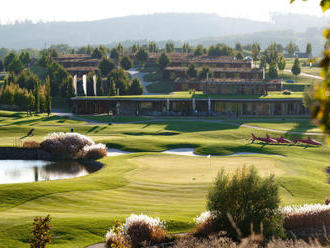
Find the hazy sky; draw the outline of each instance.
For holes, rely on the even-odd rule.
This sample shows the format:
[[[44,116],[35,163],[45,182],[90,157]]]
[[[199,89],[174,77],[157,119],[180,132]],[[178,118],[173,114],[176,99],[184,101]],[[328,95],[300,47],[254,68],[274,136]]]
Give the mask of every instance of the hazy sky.
[[[39,21],[76,21],[93,20],[131,15],[136,15],[158,13],[181,12],[215,13],[221,16],[230,17],[239,17],[248,18],[256,20],[270,20],[270,13],[295,13],[324,16],[318,4],[320,0],[310,0],[306,2],[298,0],[293,4],[289,4],[289,0],[191,0],[95,0],[7,0],[1,2],[1,9],[0,20],[2,24],[10,22],[26,20]],[[329,12],[327,15],[330,21]]]

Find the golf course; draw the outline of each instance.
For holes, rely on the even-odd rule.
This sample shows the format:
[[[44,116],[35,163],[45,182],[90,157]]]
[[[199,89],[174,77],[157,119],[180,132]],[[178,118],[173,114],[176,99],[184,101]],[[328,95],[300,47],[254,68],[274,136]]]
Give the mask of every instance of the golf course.
[[[119,149],[130,153],[102,158],[98,161],[106,165],[100,170],[86,176],[62,180],[12,184],[0,184],[0,247],[28,247],[31,236],[33,217],[51,215],[53,230],[53,240],[48,247],[85,247],[91,244],[104,241],[104,236],[108,228],[117,220],[123,221],[131,214],[145,214],[164,219],[168,230],[173,233],[190,231],[194,226],[193,218],[206,210],[206,198],[208,190],[218,172],[223,169],[230,174],[238,168],[255,166],[261,176],[273,174],[280,187],[281,206],[311,203],[323,203],[330,190],[326,169],[329,165],[330,157],[330,147],[326,145],[318,146],[311,146],[300,144],[267,144],[259,142],[251,143],[251,133],[264,137],[268,134],[275,138],[282,135],[286,138],[296,137],[307,138],[304,132],[317,133],[312,138],[324,143],[324,138],[317,127],[306,117],[295,119],[288,118],[229,120],[210,118],[199,119],[169,118],[156,119],[148,118],[131,122],[106,124],[96,123],[98,118],[82,117],[78,120],[52,115],[48,118],[45,114],[28,117],[22,112],[0,111],[0,147],[21,146],[24,141],[41,141],[50,132],[70,132],[72,127],[75,132],[88,136],[96,142],[106,144],[108,148]],[[197,156],[163,153],[165,151],[179,148],[192,148]],[[32,136],[25,136],[33,128]]]

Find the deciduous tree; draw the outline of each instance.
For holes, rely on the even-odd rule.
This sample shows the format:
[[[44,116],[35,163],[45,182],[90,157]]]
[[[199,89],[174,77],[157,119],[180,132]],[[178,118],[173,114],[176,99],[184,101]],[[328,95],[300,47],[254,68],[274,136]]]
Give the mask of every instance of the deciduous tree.
[[[192,62],[190,65],[189,63],[189,66],[186,72],[186,75],[191,78],[193,78],[197,77],[197,71],[195,66]]]
[[[130,86],[130,87],[129,91],[130,95],[142,95],[143,93],[143,87],[139,79],[138,78],[134,78]]]
[[[121,58],[120,63],[121,67],[126,70],[130,69],[131,67],[132,69],[133,63],[133,62],[129,57],[125,56]]]
[[[102,76],[104,76],[104,77],[108,75],[111,71],[112,70],[115,68],[115,64],[111,59],[103,57],[100,63],[99,64],[99,68],[101,72]]]
[[[169,65],[170,61],[170,60],[167,54],[166,53],[162,53],[158,60],[158,63],[161,70],[163,70]]]

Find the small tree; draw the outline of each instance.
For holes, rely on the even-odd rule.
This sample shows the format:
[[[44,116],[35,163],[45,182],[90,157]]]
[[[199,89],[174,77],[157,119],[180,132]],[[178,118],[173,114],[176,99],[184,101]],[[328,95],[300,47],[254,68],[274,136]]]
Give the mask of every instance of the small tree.
[[[229,236],[236,238],[241,238],[249,236],[252,232],[261,233],[261,224],[263,227],[263,234],[267,238],[284,236],[283,225],[283,219],[278,210],[280,201],[278,186],[274,180],[274,176],[270,176],[266,178],[261,178],[257,173],[256,169],[253,167],[248,170],[245,168],[237,170],[232,176],[225,174],[223,170],[219,173],[212,188],[210,190],[208,196],[208,201],[207,205],[209,210],[215,213],[215,220],[218,225],[219,230],[224,230],[228,232]],[[242,234],[238,235],[233,225],[235,224]]]
[[[175,47],[173,42],[167,42],[165,45],[165,49],[166,53],[171,53],[175,51]]]
[[[270,79],[274,79],[278,78],[278,73],[276,63],[274,63],[270,64],[270,65],[268,74]]]
[[[135,78],[134,78],[131,85],[130,84],[130,88],[129,90],[131,95],[142,95],[143,93],[143,87],[139,79],[137,77]]]
[[[132,61],[129,57],[125,56],[121,58],[120,63],[121,67],[125,69],[126,70],[130,69],[131,67],[132,69],[133,63]]]
[[[197,77],[197,71],[195,65],[192,63],[191,63],[188,68],[186,73],[188,77],[193,78]]]
[[[66,80],[67,84],[66,82],[66,95],[64,95],[68,98],[74,97],[75,95],[75,90],[73,84],[73,79],[71,75],[69,75]]]
[[[167,67],[170,62],[170,60],[167,54],[166,53],[162,53],[158,60],[158,63],[161,70],[163,70]]]
[[[19,58],[25,66],[29,66],[28,65],[31,61],[30,54],[27,52],[22,52],[19,57]]]
[[[107,58],[104,57],[99,64],[99,68],[101,72],[102,76],[104,76],[104,77],[108,75],[111,71],[112,70],[115,68],[115,63],[111,60]]]
[[[94,74],[93,72],[89,72],[87,75],[87,96],[94,96],[94,82],[93,78]]]
[[[238,52],[240,53],[237,53],[236,58],[238,60],[242,60],[243,59],[243,55],[242,52]]]
[[[286,63],[285,59],[283,55],[281,55],[280,57],[279,55],[278,64],[278,68],[281,72],[282,71],[285,69]]]
[[[301,73],[301,69],[299,60],[300,59],[296,58],[292,67],[291,72],[296,76],[297,76]]]
[[[49,118],[51,111],[51,101],[52,103],[51,91],[50,80],[49,75],[46,79],[45,84],[45,98],[46,110]]]
[[[48,245],[47,244],[51,242],[51,237],[52,239],[50,232],[52,228],[51,223],[51,219],[50,215],[48,215],[44,218],[40,217],[35,217],[34,220],[33,227],[34,225],[33,232],[33,237],[30,243],[30,247],[33,248],[44,248]]]

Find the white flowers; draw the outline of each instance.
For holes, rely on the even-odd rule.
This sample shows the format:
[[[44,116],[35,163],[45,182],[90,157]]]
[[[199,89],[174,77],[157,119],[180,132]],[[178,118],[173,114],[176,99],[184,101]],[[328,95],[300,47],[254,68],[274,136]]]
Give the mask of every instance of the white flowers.
[[[126,218],[126,219],[125,223],[122,226],[122,231],[121,235],[128,236],[127,232],[132,225],[136,223],[144,223],[150,226],[151,228],[156,227],[165,228],[165,221],[159,220],[161,219],[157,217],[155,218],[142,214],[139,215],[133,214]],[[107,233],[105,237],[106,237],[106,241],[110,240],[111,239],[115,239],[117,235],[114,231],[114,229],[110,229]]]
[[[158,217],[156,218],[155,218],[145,215],[142,214],[138,215],[133,214],[128,217],[123,225],[124,232],[126,232],[132,224],[136,223],[137,222],[143,222],[151,226],[152,227],[158,227],[165,228],[165,221],[161,221]]]
[[[200,216],[199,216],[195,218],[194,217],[194,222],[198,225],[204,223],[209,220],[213,218],[215,216],[214,213],[213,213],[210,211],[206,211],[202,213],[201,212]]]
[[[281,211],[285,216],[298,215],[304,215],[308,214],[310,215],[317,214],[320,212],[326,211],[330,211],[330,205],[320,204],[304,204],[306,205],[298,206],[286,206],[282,208],[281,207]]]

